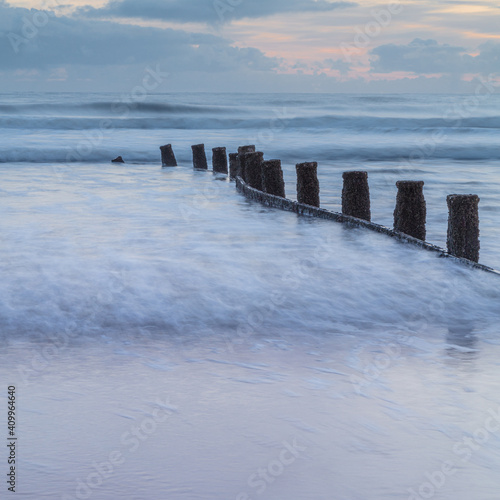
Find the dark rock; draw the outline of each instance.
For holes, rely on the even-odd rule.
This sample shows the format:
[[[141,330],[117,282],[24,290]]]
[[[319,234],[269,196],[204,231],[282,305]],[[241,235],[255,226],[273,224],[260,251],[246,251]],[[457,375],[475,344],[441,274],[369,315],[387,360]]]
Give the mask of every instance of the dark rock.
[[[270,160],[262,162],[262,191],[266,193],[285,198],[285,185],[280,160]]]
[[[319,186],[319,182],[317,176],[317,162],[307,162],[296,165],[297,179],[297,202],[317,207],[320,207]]]
[[[398,181],[396,184],[398,191],[394,213],[394,230],[414,237],[424,241],[426,237],[426,204],[423,192],[424,181]]]
[[[370,200],[370,196],[368,182],[368,175],[366,171],[350,171],[343,174],[342,209],[342,213],[351,216],[368,221],[371,221]]]
[[[111,161],[114,163],[125,163],[122,157],[120,156],[119,156]]]

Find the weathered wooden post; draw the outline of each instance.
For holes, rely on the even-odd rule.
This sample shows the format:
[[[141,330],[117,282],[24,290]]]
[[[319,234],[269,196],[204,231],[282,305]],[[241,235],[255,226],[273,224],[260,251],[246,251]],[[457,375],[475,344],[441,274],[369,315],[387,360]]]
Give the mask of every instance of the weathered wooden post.
[[[250,152],[243,155],[245,158],[245,174],[246,182],[252,187],[257,190],[262,191],[262,174],[263,152]]]
[[[276,159],[262,162],[262,191],[269,194],[285,198],[285,185],[281,165],[281,161]]]
[[[193,155],[193,165],[195,169],[200,169],[207,170],[208,168],[206,156],[205,151],[204,144],[200,144],[191,146]]]
[[[480,247],[479,238],[479,221],[478,206],[480,199],[477,195],[463,195],[453,194],[447,196],[447,203],[449,211],[447,241],[448,253],[458,257],[462,257],[475,262],[479,262],[479,251]]]
[[[166,144],[168,145],[161,146],[160,149],[161,151],[162,167],[168,167],[177,166],[176,158],[175,157],[171,144]]]
[[[351,216],[368,221],[371,221],[370,198],[368,182],[368,175],[366,171],[349,171],[343,173],[343,179],[344,181],[342,195],[342,213]]]
[[[240,154],[250,152],[255,152],[255,145],[244,145],[246,146],[242,146],[238,147],[238,153]]]
[[[230,178],[233,179],[237,176],[239,168],[239,162],[238,153],[229,153],[229,168]]]
[[[226,149],[225,147],[218,147],[212,149],[212,157],[213,173],[223,173],[228,174],[228,165]]]
[[[239,164],[239,169],[238,174],[247,184],[248,182],[248,178],[247,167],[250,160],[250,156],[256,152],[243,152],[245,153],[240,153],[238,154]]]
[[[245,164],[242,165],[242,160],[241,162],[242,157],[245,153],[254,152],[255,152],[255,146],[253,145],[244,145],[246,146],[242,146],[238,147],[238,159],[239,163],[238,166],[237,175],[241,177],[244,181],[245,179],[245,172],[244,170]]]
[[[426,204],[423,192],[424,181],[399,181],[395,183],[398,188],[395,211],[394,212],[394,230],[398,231],[421,240],[425,241],[426,235]]]
[[[320,207],[319,188],[319,182],[317,176],[317,162],[307,162],[296,165],[297,181],[297,202],[317,207]]]

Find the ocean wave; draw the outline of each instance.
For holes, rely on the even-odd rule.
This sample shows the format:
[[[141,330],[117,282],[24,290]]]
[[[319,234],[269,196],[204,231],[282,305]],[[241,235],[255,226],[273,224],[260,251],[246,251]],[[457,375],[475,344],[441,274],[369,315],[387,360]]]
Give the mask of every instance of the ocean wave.
[[[201,117],[201,116],[172,115],[139,117],[128,114],[121,116],[117,113],[118,117],[114,116],[107,117],[49,116],[0,116],[0,129],[45,130],[135,129],[159,130],[164,129],[191,129],[195,130],[228,129],[270,129],[274,130],[295,129],[307,129],[327,133],[333,129],[338,130],[372,131],[383,133],[399,133],[444,130],[448,133],[470,132],[474,130],[500,130],[500,116],[464,118],[458,121],[441,118],[390,118],[367,116],[343,116],[339,115],[266,117],[258,118],[244,114],[227,116],[214,115]]]
[[[174,104],[155,102],[130,102],[125,99],[124,100],[108,101],[98,101],[86,103],[34,103],[12,104],[0,104],[0,113],[10,114],[33,115],[37,113],[42,113],[51,115],[56,114],[63,114],[67,115],[76,112],[80,113],[84,112],[93,113],[123,114],[126,110],[129,114],[140,113],[178,113],[187,114],[226,113],[231,111],[231,107],[188,104]]]
[[[437,147],[431,154],[427,155],[416,144],[398,145],[394,146],[384,145],[342,147],[338,146],[333,147],[325,144],[309,147],[295,147],[289,142],[286,147],[275,146],[273,155],[279,158],[285,163],[294,164],[305,155],[316,161],[324,163],[343,161],[395,162],[409,167],[422,165],[431,160],[481,161],[500,160],[500,146],[477,147],[448,145]],[[92,147],[90,142],[85,141],[80,143],[74,148],[69,147],[53,148],[38,147],[8,148],[0,149],[0,163],[46,163],[61,164],[84,163],[97,163],[108,162],[117,155],[122,155],[128,163],[160,164],[160,158],[159,149],[146,145],[142,147],[125,145],[118,147],[114,145],[102,144],[97,147]],[[185,150],[175,151],[179,165],[191,165],[191,151]],[[209,147],[206,154],[210,156]]]

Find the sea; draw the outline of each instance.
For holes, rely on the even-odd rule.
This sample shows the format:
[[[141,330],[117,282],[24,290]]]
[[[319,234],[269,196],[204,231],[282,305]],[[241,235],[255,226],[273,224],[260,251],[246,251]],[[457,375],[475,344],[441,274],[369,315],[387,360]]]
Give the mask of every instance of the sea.
[[[230,152],[251,143],[268,159],[282,159],[287,197],[296,199],[295,164],[318,161],[321,207],[341,211],[342,171],[368,171],[373,222],[392,227],[398,180],[423,180],[427,208],[427,241],[446,248],[448,194],[477,194],[480,198],[480,262],[500,270],[500,95],[487,87],[471,95],[252,94],[188,93],[139,95],[107,93],[1,93],[0,100],[0,402],[4,416],[0,434],[4,441],[15,438],[15,493],[23,499],[176,500],[414,500],[418,499],[497,500],[500,487],[500,277],[372,232],[265,207],[242,196],[228,176],[193,169],[191,145],[204,143],[210,166],[212,148],[223,146]],[[11,448],[0,453],[1,497],[8,497]],[[179,166],[162,168],[159,147],[171,143]],[[15,430],[7,429],[8,392],[15,394]],[[110,162],[122,155],[124,164]]]

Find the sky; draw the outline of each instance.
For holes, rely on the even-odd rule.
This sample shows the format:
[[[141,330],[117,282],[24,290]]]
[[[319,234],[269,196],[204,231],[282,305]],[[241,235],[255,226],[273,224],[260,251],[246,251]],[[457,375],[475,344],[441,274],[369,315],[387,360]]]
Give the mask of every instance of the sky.
[[[455,0],[407,0],[385,3],[369,0],[186,0],[0,0],[0,91],[126,91],[154,80],[158,92],[196,91],[223,92],[424,92],[458,93],[471,91],[480,79],[500,80],[500,4],[497,0],[469,1]]]

